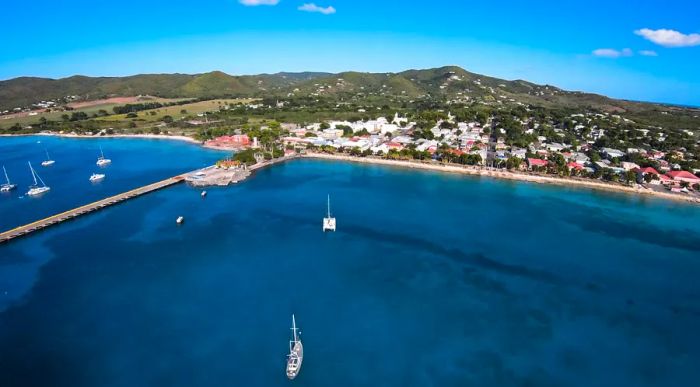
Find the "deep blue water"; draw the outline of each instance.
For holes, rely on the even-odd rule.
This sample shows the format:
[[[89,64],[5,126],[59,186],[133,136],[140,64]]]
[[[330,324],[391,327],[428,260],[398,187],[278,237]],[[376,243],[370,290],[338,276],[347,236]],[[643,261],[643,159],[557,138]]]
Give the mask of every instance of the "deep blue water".
[[[10,193],[0,193],[0,232],[119,193],[208,165],[227,154],[201,148],[197,145],[178,141],[119,138],[88,139],[66,138],[43,136],[0,137],[0,164],[5,166],[12,182],[19,186]],[[51,190],[40,198],[25,196],[29,185],[34,184],[27,161],[30,161],[37,172]],[[103,169],[95,165],[99,154],[101,145],[106,157],[114,162]],[[92,173],[102,173],[106,175],[105,181],[93,184],[88,180]],[[45,149],[56,163],[48,168],[40,165],[46,158]],[[4,184],[5,180],[0,169],[0,181]]]
[[[227,189],[211,189],[204,200],[195,189],[180,185],[135,199],[0,247],[0,372],[3,386],[287,386],[291,384],[310,386],[690,386],[700,381],[700,249],[700,208],[646,198],[375,166],[318,161],[298,160],[257,172],[249,181]],[[300,377],[290,384],[284,373],[292,312],[303,332],[305,358]],[[338,222],[338,232],[323,234],[320,228],[328,193]],[[178,214],[187,218],[183,227],[174,225]]]

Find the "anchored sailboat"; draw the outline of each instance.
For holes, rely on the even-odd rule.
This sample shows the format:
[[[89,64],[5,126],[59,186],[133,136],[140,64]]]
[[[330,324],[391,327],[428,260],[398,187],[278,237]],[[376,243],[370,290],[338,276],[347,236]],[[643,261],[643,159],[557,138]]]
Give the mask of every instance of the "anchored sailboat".
[[[45,167],[53,165],[55,162],[53,159],[52,161],[46,148],[45,150],[47,159],[40,164]]]
[[[287,365],[286,370],[287,376],[291,381],[297,376],[300,371],[303,359],[303,346],[301,341],[298,335],[298,330],[296,326],[295,319],[295,315],[292,316],[293,324],[292,328],[293,332],[293,339],[290,343],[290,352],[288,356]]]
[[[104,155],[101,145],[100,147],[100,157],[98,157],[96,164],[99,166],[105,166],[109,164],[111,164],[111,160],[104,157]]]
[[[7,174],[5,167],[3,165],[3,169],[6,180],[6,183],[0,185],[0,192],[9,192],[14,189],[15,189],[17,185],[11,183]]]
[[[328,196],[328,202],[327,217],[324,217],[323,222],[323,231],[336,231],[336,219],[333,217],[331,217],[330,208],[330,196]]]
[[[34,183],[33,185],[29,187],[29,192],[28,190],[27,195],[32,196],[37,196],[42,194],[50,190],[50,189],[38,175],[32,167],[31,162],[28,162],[33,177]],[[42,182],[40,187],[38,182]]]

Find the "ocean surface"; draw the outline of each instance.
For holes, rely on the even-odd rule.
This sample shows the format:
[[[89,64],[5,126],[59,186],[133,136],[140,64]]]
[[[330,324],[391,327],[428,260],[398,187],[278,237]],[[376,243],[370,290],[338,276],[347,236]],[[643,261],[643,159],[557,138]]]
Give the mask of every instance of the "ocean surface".
[[[297,160],[257,172],[250,180],[232,187],[210,190],[203,200],[198,190],[179,184],[0,246],[0,385],[4,386],[602,386],[692,386],[700,380],[700,208],[685,204],[611,193],[376,166],[312,160]],[[191,169],[213,156],[183,144],[132,140],[113,147],[104,139],[103,145],[116,164],[133,151],[143,163],[124,172],[122,179],[149,182],[179,171],[161,158]],[[292,312],[301,330],[306,354],[299,377],[291,383],[284,374]],[[69,204],[91,191],[82,189],[80,194],[57,189],[39,200]],[[327,194],[331,194],[331,210],[339,223],[337,233],[321,232]],[[98,142],[85,142],[85,163],[93,163]],[[8,204],[2,204],[3,224],[20,223],[14,211],[7,220]],[[171,152],[182,146],[182,159],[165,155]],[[174,223],[180,214],[187,219],[181,227]],[[8,140],[0,139],[4,155]]]
[[[123,138],[84,139],[44,136],[28,136],[24,137],[0,137],[0,167],[4,165],[11,181],[17,184],[17,189],[8,193],[0,193],[0,232],[101,199],[208,165],[227,155],[227,153],[207,150],[195,144],[172,140]],[[33,181],[28,162],[30,162],[39,176],[51,190],[39,198],[24,195]],[[100,148],[113,163],[105,167],[97,167],[96,162],[100,154]],[[94,184],[88,180],[93,173],[106,174],[105,180]],[[47,151],[56,164],[44,168],[40,163],[45,160]],[[0,169],[0,183],[5,183],[5,178]]]

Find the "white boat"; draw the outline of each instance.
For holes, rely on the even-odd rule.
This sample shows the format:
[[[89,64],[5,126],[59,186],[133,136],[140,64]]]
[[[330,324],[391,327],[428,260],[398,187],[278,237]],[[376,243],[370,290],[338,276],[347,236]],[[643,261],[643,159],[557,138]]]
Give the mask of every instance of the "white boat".
[[[3,169],[6,180],[6,183],[0,185],[0,192],[9,192],[17,187],[17,185],[10,182],[9,178],[6,171],[5,167],[3,165]]]
[[[28,188],[27,196],[37,196],[49,191],[50,189],[43,181],[38,175],[33,168],[30,161],[28,163],[33,176],[34,184]],[[39,182],[42,182],[40,187]]]
[[[292,316],[293,324],[292,328],[293,332],[293,340],[290,341],[290,352],[288,356],[286,370],[287,377],[291,380],[295,379],[299,373],[302,365],[303,357],[303,346],[298,334],[295,321],[295,315]]]
[[[46,152],[47,159],[40,164],[45,167],[53,165],[55,162],[53,159],[52,161],[48,153],[48,150],[45,150]]]
[[[111,164],[111,160],[104,157],[103,151],[101,147],[100,148],[100,157],[98,157],[96,164],[96,165],[101,166],[105,166]]]
[[[89,179],[92,182],[97,182],[102,180],[105,178],[105,174],[99,174],[93,173]]]
[[[324,217],[323,222],[323,231],[336,231],[336,219],[333,217],[331,217],[330,208],[330,198],[328,195],[328,202],[327,217]]]
[[[207,193],[207,191],[203,191],[201,192],[201,196],[202,198],[206,197]]]
[[[179,216],[176,220],[176,222],[178,225],[183,224],[184,221],[184,217],[183,216]]]

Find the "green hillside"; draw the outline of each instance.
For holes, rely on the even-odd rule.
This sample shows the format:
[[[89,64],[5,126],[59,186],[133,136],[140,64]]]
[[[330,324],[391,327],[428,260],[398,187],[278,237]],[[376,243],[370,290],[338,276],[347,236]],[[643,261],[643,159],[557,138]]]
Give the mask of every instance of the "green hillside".
[[[472,73],[455,66],[421,70],[410,70],[398,73],[377,73],[345,72],[337,74],[305,72],[234,76],[218,71],[201,74],[149,74],[124,77],[96,77],[76,76],[56,80],[52,79],[24,77],[0,82],[0,110],[26,107],[43,100],[55,100],[70,96],[77,96],[81,100],[91,100],[117,96],[149,95],[170,98],[263,97],[277,98],[292,95],[299,97],[310,96],[321,96],[360,99],[365,97],[410,99],[423,98],[430,100],[463,102],[478,101],[495,104],[516,103],[549,107],[590,108],[611,112],[645,112],[661,108],[661,105],[617,100],[594,94],[566,91],[552,86],[535,84],[521,80],[505,80]]]

